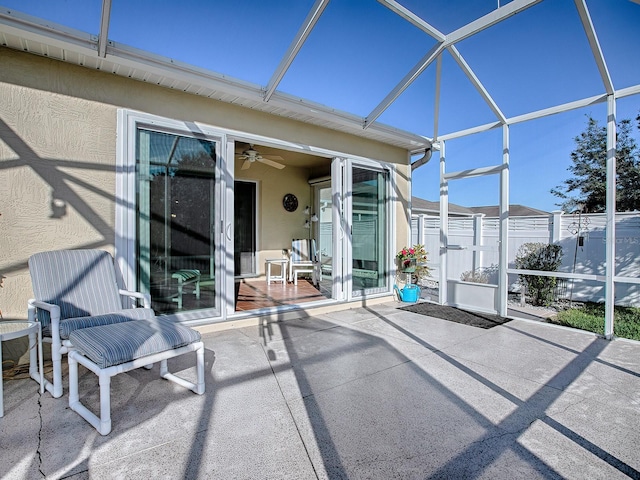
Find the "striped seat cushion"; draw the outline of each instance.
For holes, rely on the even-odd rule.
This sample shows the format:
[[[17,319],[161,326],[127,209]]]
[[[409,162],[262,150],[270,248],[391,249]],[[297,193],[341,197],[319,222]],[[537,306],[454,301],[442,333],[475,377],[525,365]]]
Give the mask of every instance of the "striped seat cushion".
[[[70,334],[75,330],[91,327],[106,325],[116,323],[127,322],[133,320],[151,319],[156,315],[152,309],[140,308],[121,310],[117,312],[93,316],[71,318],[60,320],[59,327],[60,338],[64,340],[69,338]],[[46,325],[42,330],[43,336],[51,336],[50,325]]]
[[[77,351],[88,358],[102,369],[106,368],[157,353],[185,346],[200,340],[201,336],[199,332],[162,317],[156,317],[151,319],[131,321],[127,322],[81,329],[71,332],[69,339]]]

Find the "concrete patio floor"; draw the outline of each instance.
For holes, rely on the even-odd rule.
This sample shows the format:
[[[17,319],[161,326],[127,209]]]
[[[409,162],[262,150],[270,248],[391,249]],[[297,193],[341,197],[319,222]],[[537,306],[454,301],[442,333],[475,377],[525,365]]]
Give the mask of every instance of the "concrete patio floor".
[[[116,376],[112,382],[112,433],[104,438],[67,406],[67,385],[63,399],[37,394],[37,384],[31,380],[5,380],[5,417],[0,419],[0,478],[15,479],[59,478],[122,478],[285,479],[345,478],[354,479],[494,478],[640,478],[640,343],[605,340],[591,334],[520,320],[486,330],[398,310],[400,303],[389,303],[310,316],[301,313],[287,316],[287,320],[206,333],[207,392],[201,397],[159,378],[157,364],[151,371],[139,370]],[[97,405],[97,377],[81,368],[81,394],[90,405]],[[191,354],[169,364],[171,369],[193,377],[195,360]]]

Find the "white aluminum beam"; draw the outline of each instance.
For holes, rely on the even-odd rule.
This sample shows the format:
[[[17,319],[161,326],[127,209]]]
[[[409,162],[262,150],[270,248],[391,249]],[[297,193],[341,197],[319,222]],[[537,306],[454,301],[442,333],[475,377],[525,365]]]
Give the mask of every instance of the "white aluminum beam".
[[[404,92],[443,50],[468,37],[473,35],[542,1],[543,0],[513,0],[513,1],[474,21],[466,25],[446,36],[444,41],[439,41],[401,81],[366,118],[364,123],[363,128],[368,128],[398,97],[403,92]],[[385,0],[385,4],[389,4],[389,0]],[[409,14],[413,15],[409,11],[405,9]],[[411,19],[407,19],[410,21],[415,24]],[[400,12],[398,14],[404,17]]]
[[[112,0],[103,0],[102,5],[101,17],[100,22],[100,28],[98,38],[98,55],[103,58],[106,57],[107,46],[108,42],[108,34],[110,19]]]
[[[503,164],[495,166],[483,167],[444,174],[444,179],[448,181],[450,180],[459,179],[469,178],[488,175],[501,174],[502,172],[508,165]]]
[[[596,34],[585,0],[574,0],[577,9],[584,29],[591,47],[592,53],[595,60],[603,82],[607,94],[611,96],[614,92],[614,88],[605,59]]]
[[[506,124],[507,120],[505,116],[488,92],[455,46],[451,46],[447,48],[451,55],[485,101],[502,124]]]
[[[619,99],[628,96],[634,95],[636,94],[640,94],[640,84],[637,85],[625,88],[618,90],[616,90],[615,95],[616,99]]]
[[[439,118],[440,100],[441,87],[442,67],[442,57],[441,55],[437,57],[436,68],[436,79],[435,88],[434,111],[434,127],[433,142],[437,141],[438,137]]]
[[[301,26],[295,37],[274,73],[269,81],[264,94],[264,101],[268,102],[287,71],[313,29],[329,2],[329,0],[316,0],[305,20]]]
[[[617,283],[622,283],[640,285],[640,278],[627,277],[619,276],[614,276],[613,280]]]
[[[602,94],[583,99],[548,108],[525,114],[509,118],[506,122],[511,125],[552,115],[569,111],[605,102],[607,98],[607,94]]]
[[[444,42],[447,36],[399,3],[394,0],[377,0],[382,4],[391,10],[395,13],[426,33],[439,42]]]
[[[616,265],[616,227],[615,223],[616,201],[616,134],[617,130],[616,119],[616,101],[614,95],[609,95],[607,105],[607,150],[606,173],[606,257],[605,275],[606,277],[605,288],[605,321],[604,330],[605,338],[609,339],[613,338],[614,327],[615,285],[613,279],[615,275]]]
[[[463,40],[504,20],[516,14],[521,12],[542,1],[543,0],[513,0],[513,1],[466,25],[454,31],[446,36],[445,46],[447,47]]]
[[[436,58],[443,50],[443,43],[438,43],[431,48],[427,53],[412,69],[401,81],[385,98],[366,118],[362,128],[368,128],[413,82]]]
[[[572,102],[513,117],[506,119],[506,124],[511,125],[548,116],[605,102],[607,99],[607,94],[602,94]],[[440,136],[439,139],[444,140],[449,140],[459,138],[493,129],[501,126],[501,122],[494,122],[467,129],[454,132]],[[616,92],[616,98],[637,94],[640,94],[640,85],[634,87],[630,87]]]
[[[442,140],[444,141],[463,137],[491,130],[502,126],[502,124],[498,121],[490,123],[451,133],[439,136],[438,140]]]
[[[550,277],[570,279],[587,280],[592,281],[605,282],[606,277],[602,275],[588,274],[571,273],[557,272],[545,271],[522,269],[517,269],[507,268],[507,274],[528,275]]]

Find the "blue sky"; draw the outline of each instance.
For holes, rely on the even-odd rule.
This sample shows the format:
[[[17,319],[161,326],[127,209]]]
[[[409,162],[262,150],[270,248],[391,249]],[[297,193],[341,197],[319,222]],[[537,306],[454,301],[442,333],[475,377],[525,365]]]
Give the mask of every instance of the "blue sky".
[[[314,0],[263,1],[257,0],[183,0],[179,2],[159,0],[113,0],[109,39],[265,86],[311,7]],[[285,92],[362,116],[368,115],[436,41],[374,0],[332,0],[278,88]],[[604,90],[573,0],[547,0],[456,45],[507,118],[602,93]],[[606,105],[601,104],[511,127],[511,202],[549,211],[557,208],[549,190],[566,179],[575,137],[584,130],[589,115],[605,125]],[[616,89],[640,84],[640,5],[629,0],[586,0]],[[439,134],[446,134],[496,120],[493,114],[448,53],[443,58]],[[434,135],[435,62],[379,117],[380,122],[430,137]],[[91,33],[98,33],[101,0],[0,0],[1,5]],[[446,34],[497,8],[499,0],[399,0],[407,8]],[[502,140],[500,129],[446,142],[447,171],[455,171],[501,163]],[[450,201],[464,206],[498,204],[498,176],[451,182]],[[414,195],[435,201],[438,196],[438,154],[414,173]],[[635,118],[640,112],[640,94],[618,101],[618,118]]]

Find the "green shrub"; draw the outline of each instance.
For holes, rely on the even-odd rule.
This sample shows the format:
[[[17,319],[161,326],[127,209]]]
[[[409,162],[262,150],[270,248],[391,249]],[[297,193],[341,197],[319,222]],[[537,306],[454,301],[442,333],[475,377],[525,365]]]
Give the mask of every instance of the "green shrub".
[[[561,264],[562,254],[562,246],[553,244],[535,243],[530,242],[522,245],[519,249],[516,255],[515,262],[516,267],[520,269],[548,271],[557,271]],[[557,281],[555,277],[538,276],[530,275],[519,275],[520,282],[525,286],[534,305],[550,305],[554,300],[554,294]]]

